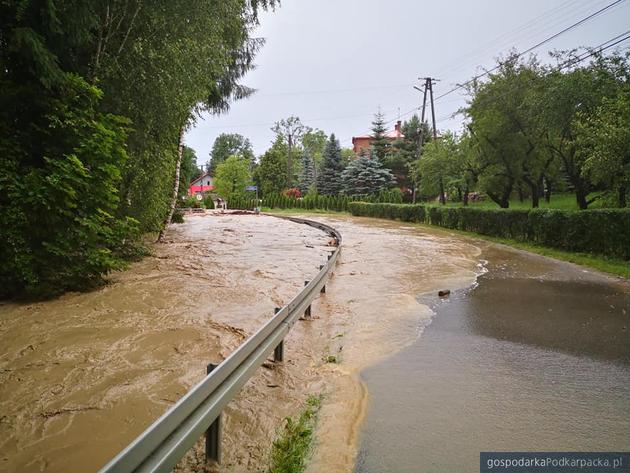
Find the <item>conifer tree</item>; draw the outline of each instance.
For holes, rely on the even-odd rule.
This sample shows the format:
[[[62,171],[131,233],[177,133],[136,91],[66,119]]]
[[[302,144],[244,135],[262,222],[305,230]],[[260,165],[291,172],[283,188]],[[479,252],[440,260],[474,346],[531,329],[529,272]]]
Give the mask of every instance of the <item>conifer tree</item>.
[[[375,115],[374,119],[372,122],[372,135],[371,146],[374,151],[376,156],[380,163],[384,163],[390,147],[390,141],[385,137],[386,129],[384,116],[380,110]]]
[[[344,189],[346,194],[351,195],[369,195],[376,194],[390,187],[395,183],[395,179],[389,170],[383,167],[377,157],[374,149],[370,155],[364,154],[354,161],[350,163],[343,173]]]
[[[338,195],[343,189],[342,173],[344,169],[341,159],[341,150],[340,145],[334,134],[331,134],[324,151],[324,160],[317,179],[317,188],[320,193],[326,195]]]
[[[302,158],[302,170],[300,175],[299,184],[299,189],[304,196],[315,182],[315,167],[313,158],[311,156],[309,151],[305,149]]]

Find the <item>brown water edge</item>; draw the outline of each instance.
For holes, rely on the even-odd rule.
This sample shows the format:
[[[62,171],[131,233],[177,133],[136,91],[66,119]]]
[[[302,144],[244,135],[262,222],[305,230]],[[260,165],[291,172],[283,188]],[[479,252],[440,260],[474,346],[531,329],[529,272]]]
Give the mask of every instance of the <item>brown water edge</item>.
[[[339,357],[339,363],[331,366],[335,375],[330,377],[329,395],[324,399],[316,432],[316,444],[307,472],[345,472],[353,470],[356,459],[359,435],[369,398],[368,393],[358,374],[362,369],[386,358],[413,342],[421,333],[432,314],[431,310],[414,296],[419,292],[435,292],[444,288],[456,289],[470,286],[481,271],[478,258],[480,249],[463,238],[439,230],[374,219],[350,217],[316,217],[322,221],[338,229],[343,236],[341,257],[322,304],[325,313],[337,320],[338,332],[331,347],[333,354]]]

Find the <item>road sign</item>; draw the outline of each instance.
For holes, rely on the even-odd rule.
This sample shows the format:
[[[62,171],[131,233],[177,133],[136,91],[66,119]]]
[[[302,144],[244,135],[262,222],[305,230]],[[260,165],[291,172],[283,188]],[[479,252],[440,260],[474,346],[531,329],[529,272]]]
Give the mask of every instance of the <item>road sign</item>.
[[[256,186],[246,186],[246,190],[249,191],[257,191],[258,189],[258,187]]]

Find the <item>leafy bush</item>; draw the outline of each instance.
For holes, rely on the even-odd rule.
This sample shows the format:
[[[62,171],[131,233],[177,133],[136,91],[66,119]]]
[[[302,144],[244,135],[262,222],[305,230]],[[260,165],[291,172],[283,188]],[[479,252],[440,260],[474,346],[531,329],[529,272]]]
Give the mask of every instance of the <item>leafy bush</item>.
[[[15,132],[7,133],[0,141],[0,186],[3,190],[0,200],[0,261],[0,298],[17,296],[38,297],[52,296],[68,290],[84,289],[100,283],[107,272],[125,266],[125,257],[138,254],[138,221],[132,218],[118,216],[119,202],[118,189],[121,179],[120,169],[127,160],[125,142],[129,123],[125,119],[95,111],[101,92],[78,77],[70,75],[53,97],[45,98],[48,113],[29,125],[32,136],[28,139]]]
[[[457,208],[399,204],[351,202],[348,208],[353,215],[392,219],[429,224],[491,236],[533,243],[568,251],[592,253],[621,258],[626,260],[630,259],[630,209],[605,209],[578,211],[536,209],[526,210]]]

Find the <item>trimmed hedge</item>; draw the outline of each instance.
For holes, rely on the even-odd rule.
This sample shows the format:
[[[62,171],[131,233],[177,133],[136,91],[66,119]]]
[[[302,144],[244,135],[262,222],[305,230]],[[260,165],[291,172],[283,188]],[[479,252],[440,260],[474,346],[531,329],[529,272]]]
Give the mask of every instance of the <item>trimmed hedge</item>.
[[[513,239],[568,251],[591,253],[630,260],[630,209],[611,209],[572,211],[542,209],[520,210],[501,209],[491,210],[486,209],[439,207],[420,205],[350,202],[348,208],[353,215],[360,216],[394,219],[410,222],[424,223],[496,237]]]
[[[348,211],[348,206],[350,202],[358,200],[372,202],[402,202],[402,193],[397,190],[383,191],[375,195],[365,196],[354,196],[338,195],[334,196],[322,195],[307,196],[302,198],[291,197],[283,194],[270,194],[265,196],[262,201],[262,206],[270,208],[287,209],[295,209],[314,210],[312,209],[335,211]],[[256,205],[255,199],[240,197],[233,197],[227,201],[230,208],[235,209],[252,210]]]

